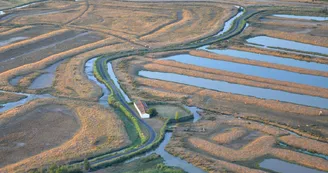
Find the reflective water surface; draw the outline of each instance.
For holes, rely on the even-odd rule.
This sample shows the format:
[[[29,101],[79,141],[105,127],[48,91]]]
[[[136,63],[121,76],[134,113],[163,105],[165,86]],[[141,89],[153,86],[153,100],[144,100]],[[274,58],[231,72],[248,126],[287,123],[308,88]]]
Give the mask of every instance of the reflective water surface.
[[[311,96],[292,93],[287,92],[283,91],[269,89],[249,86],[230,83],[222,81],[219,81],[201,78],[183,75],[173,73],[169,73],[146,71],[139,71],[139,75],[145,77],[149,78],[156,79],[190,85],[213,90],[232,93],[237,94],[255,97],[265,99],[276,100],[298,104],[303,105],[316,107],[323,108],[328,108],[328,99],[324,98]]]

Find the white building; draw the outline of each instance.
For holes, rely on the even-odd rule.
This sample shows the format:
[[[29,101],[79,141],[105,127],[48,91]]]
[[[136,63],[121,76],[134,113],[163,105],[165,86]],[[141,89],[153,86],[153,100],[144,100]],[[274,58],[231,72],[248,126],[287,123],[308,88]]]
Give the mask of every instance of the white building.
[[[138,112],[141,118],[150,118],[150,116],[147,112],[146,114],[146,110],[148,110],[148,108],[147,104],[140,100],[136,101],[138,102],[134,102],[134,105]]]

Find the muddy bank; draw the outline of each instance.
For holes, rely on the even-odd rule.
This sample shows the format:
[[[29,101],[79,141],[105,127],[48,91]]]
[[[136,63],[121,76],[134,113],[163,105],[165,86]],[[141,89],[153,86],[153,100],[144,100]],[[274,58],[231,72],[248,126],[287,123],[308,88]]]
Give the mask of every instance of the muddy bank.
[[[74,136],[80,125],[73,112],[64,106],[56,105],[44,105],[41,107],[37,107],[23,115],[20,115],[1,123],[0,141],[1,145],[0,154],[1,167],[14,163],[29,157],[58,146]]]

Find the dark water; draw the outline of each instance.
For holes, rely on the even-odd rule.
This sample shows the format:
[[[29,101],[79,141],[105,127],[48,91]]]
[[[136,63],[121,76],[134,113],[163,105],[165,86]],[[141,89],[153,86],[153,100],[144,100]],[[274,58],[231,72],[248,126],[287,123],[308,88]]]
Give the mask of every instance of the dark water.
[[[213,90],[231,93],[255,97],[265,99],[276,100],[298,104],[303,105],[316,107],[321,108],[328,108],[328,99],[317,97],[305,95],[291,93],[282,91],[249,86],[230,83],[222,81],[219,81],[201,78],[183,75],[171,73],[156,72],[146,71],[139,71],[139,75],[145,77],[149,78],[156,79],[190,85]]]

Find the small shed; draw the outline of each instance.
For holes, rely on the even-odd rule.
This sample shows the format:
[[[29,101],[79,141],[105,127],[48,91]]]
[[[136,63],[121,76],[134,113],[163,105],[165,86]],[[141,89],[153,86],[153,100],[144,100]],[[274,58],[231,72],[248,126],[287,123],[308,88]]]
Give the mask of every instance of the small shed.
[[[134,102],[134,105],[138,112],[141,118],[150,118],[150,115],[147,113],[146,112],[148,109],[148,107],[146,103],[140,100],[136,101],[138,102]]]

